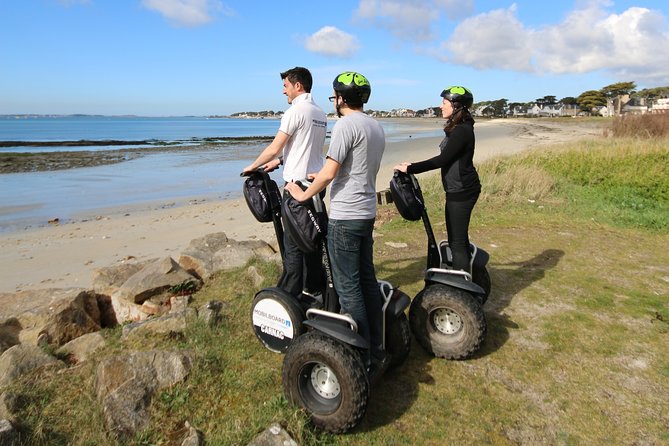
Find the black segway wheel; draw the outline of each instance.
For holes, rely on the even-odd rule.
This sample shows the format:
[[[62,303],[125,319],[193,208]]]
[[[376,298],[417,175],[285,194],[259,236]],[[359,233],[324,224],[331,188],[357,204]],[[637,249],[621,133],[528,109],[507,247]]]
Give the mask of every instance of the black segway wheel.
[[[474,297],[465,291],[439,284],[432,284],[418,294],[412,302],[410,309],[410,323],[414,335],[423,348],[438,357],[449,359],[465,359],[471,357],[480,347],[485,337],[487,327],[484,315],[480,305]]]
[[[312,423],[317,427],[325,431],[338,434],[346,432],[356,426],[365,414],[369,396],[369,384],[367,374],[359,353],[349,346],[316,331],[311,331],[301,336],[290,346],[284,358],[282,375],[284,394],[289,401],[302,408],[310,415]]]
[[[472,278],[473,282],[482,288],[485,292],[483,296],[479,296],[480,305],[484,305],[488,298],[490,294],[491,290],[491,279],[489,274],[487,268],[483,267],[474,267],[472,273]]]
[[[265,289],[258,292],[253,301],[251,309],[251,315],[253,327],[256,336],[267,349],[280,353],[284,353],[295,339],[306,331],[303,325],[305,315],[297,299],[277,289]]]
[[[390,318],[386,323],[385,337],[386,335],[386,351],[391,355],[390,364],[390,368],[394,368],[399,366],[404,363],[410,353],[411,339],[411,331],[409,321],[406,314],[402,313],[395,317]]]

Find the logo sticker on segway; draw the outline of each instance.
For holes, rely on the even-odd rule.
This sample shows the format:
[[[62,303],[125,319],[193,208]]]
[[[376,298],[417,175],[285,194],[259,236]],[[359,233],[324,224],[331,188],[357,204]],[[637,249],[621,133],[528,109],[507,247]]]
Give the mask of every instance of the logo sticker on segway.
[[[263,299],[253,308],[253,324],[260,332],[282,340],[287,339],[292,340],[293,336],[293,325],[289,315],[285,309],[279,302],[269,299]]]

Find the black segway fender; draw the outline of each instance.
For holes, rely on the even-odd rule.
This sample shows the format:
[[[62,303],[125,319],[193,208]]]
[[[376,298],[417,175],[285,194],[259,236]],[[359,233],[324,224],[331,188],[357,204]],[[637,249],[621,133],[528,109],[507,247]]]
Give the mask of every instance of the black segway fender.
[[[251,315],[254,332],[265,347],[274,352],[284,353],[295,339],[305,331],[303,324],[305,315],[297,299],[281,289],[276,287],[261,289],[254,298],[251,309]]]
[[[315,316],[314,318],[304,321],[304,325],[312,328],[344,343],[360,349],[369,349],[369,343],[359,334],[355,331],[344,321],[321,316]]]
[[[398,289],[394,289],[393,294],[387,307],[386,312],[387,316],[397,317],[405,311],[411,304],[411,300],[407,294]]]
[[[473,267],[478,268],[484,268],[487,264],[489,261],[490,255],[484,250],[480,248],[477,248],[476,254],[473,260]]]
[[[479,296],[485,295],[484,289],[478,285],[470,281],[466,280],[462,277],[454,274],[449,273],[449,269],[444,272],[444,270],[434,268],[427,270],[425,277],[426,286],[432,283],[437,283],[453,287],[454,288],[460,289]]]

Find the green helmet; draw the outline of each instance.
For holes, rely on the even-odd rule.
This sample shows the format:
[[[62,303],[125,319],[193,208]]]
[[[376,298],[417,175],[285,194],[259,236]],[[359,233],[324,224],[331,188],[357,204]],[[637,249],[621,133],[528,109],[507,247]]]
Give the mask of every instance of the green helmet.
[[[449,100],[452,103],[456,103],[466,108],[470,108],[473,103],[473,95],[470,90],[464,87],[460,86],[452,86],[443,90],[440,96],[445,99]]]
[[[363,104],[367,102],[371,93],[371,86],[368,80],[362,74],[348,71],[350,72],[344,72],[338,75],[333,82],[333,87],[334,91],[341,95],[346,103],[359,104]]]

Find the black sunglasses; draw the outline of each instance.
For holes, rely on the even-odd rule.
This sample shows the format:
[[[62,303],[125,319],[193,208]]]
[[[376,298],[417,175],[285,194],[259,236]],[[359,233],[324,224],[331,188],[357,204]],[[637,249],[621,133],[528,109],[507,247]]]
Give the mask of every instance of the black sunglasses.
[[[330,102],[334,102],[336,98],[336,96],[332,96],[328,98]]]

